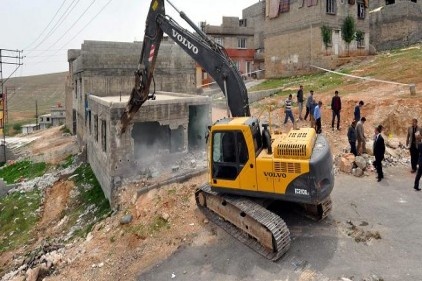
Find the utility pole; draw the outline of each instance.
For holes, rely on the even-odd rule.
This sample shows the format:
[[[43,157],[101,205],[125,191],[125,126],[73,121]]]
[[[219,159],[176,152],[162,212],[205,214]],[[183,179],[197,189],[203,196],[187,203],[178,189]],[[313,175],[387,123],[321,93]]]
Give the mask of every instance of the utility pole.
[[[38,127],[38,110],[37,99],[35,102],[35,108],[36,122],[36,130],[40,129]]]
[[[10,78],[10,76],[3,80],[3,64],[15,65],[16,67],[12,74],[19,68],[19,66],[23,64],[22,61],[23,60],[22,51],[17,50],[3,49],[0,48],[0,132],[3,136],[3,144],[4,164],[7,160],[6,155],[6,142],[5,138],[6,112],[6,94],[4,91],[4,85],[6,81]]]

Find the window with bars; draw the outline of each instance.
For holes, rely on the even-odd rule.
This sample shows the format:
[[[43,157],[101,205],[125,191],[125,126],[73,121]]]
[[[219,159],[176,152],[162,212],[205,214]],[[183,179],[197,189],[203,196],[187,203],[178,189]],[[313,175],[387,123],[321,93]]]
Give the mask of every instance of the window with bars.
[[[246,47],[246,38],[238,38],[238,48],[241,49],[245,49]]]
[[[336,14],[336,1],[334,0],[326,0],[326,13],[329,14]]]
[[[357,13],[358,19],[364,19],[365,17],[365,10],[364,3],[357,3]]]

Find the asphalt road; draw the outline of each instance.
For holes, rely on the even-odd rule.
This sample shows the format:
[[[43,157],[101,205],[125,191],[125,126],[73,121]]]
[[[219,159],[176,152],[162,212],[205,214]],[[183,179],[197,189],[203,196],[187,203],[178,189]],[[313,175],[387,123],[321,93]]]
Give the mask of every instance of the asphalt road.
[[[277,211],[285,220],[291,231],[292,243],[289,251],[277,262],[268,261],[218,228],[209,224],[204,231],[216,230],[216,238],[210,242],[199,246],[191,245],[184,246],[166,260],[142,273],[138,277],[138,281],[157,280],[291,280],[340,280],[345,277],[354,280],[422,280],[422,192],[413,191],[414,174],[410,174],[409,169],[404,167],[391,167],[384,169],[386,178],[381,183],[376,182],[375,175],[359,178],[343,174],[336,175],[335,187],[332,194],[333,211],[323,222],[314,222],[290,210],[281,208]],[[374,239],[376,233],[380,235],[381,239]]]

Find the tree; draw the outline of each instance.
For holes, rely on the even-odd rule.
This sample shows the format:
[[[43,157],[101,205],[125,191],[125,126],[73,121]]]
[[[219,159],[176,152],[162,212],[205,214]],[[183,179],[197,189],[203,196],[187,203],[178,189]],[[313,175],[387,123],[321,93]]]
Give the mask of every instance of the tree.
[[[356,26],[355,23],[354,19],[352,16],[348,15],[344,20],[342,25],[341,27],[342,39],[346,42],[347,46],[348,54],[349,56],[349,48],[350,44],[353,40],[355,37]]]
[[[326,53],[327,55],[327,50],[328,46],[331,42],[332,41],[331,34],[332,36],[332,32],[331,28],[325,25],[322,25],[321,28],[321,34],[323,42],[325,47]]]

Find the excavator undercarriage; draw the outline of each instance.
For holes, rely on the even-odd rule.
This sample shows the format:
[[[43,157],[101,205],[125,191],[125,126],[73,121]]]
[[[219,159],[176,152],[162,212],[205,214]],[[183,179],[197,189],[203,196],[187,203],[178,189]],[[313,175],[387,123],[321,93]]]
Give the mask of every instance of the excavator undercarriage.
[[[196,190],[195,197],[198,208],[202,211],[207,218],[231,235],[258,253],[270,260],[276,261],[287,252],[290,246],[290,232],[286,224],[282,218],[276,214],[268,210],[262,205],[260,200],[255,200],[247,197],[215,193],[207,183]],[[332,207],[332,203],[329,196],[325,201],[317,205],[303,204],[304,215],[314,220],[322,220],[328,215]]]

